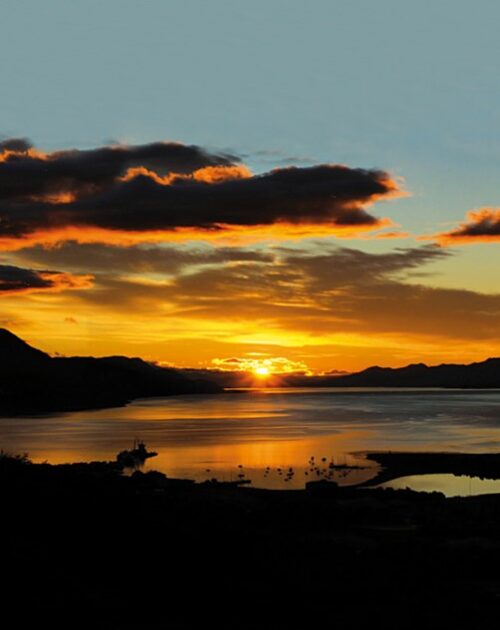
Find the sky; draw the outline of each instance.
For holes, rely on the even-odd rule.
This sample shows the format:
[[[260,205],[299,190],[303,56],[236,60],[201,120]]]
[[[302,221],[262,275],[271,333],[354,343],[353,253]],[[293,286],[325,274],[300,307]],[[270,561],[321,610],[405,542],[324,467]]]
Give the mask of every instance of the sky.
[[[251,3],[223,0],[65,1],[4,0],[0,12],[0,324],[49,353],[96,355],[123,354],[183,367],[250,368],[266,365],[273,371],[357,370],[374,364],[398,366],[413,362],[473,361],[500,355],[498,328],[500,317],[500,193],[498,189],[498,159],[500,152],[500,84],[498,79],[500,5],[493,1],[335,1],[255,0]]]

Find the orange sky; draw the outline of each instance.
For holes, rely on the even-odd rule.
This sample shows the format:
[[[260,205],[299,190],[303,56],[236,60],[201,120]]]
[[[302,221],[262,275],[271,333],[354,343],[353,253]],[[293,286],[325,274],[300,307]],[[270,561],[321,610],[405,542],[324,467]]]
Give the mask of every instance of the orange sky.
[[[51,353],[90,355],[125,354],[176,366],[249,369],[266,368],[271,372],[357,370],[375,364],[398,366],[414,362],[473,361],[500,354],[498,335],[500,300],[493,268],[480,269],[481,283],[472,282],[465,244],[485,252],[497,239],[499,210],[485,208],[469,213],[466,223],[435,230],[434,239],[422,241],[423,234],[410,234],[389,218],[395,203],[403,208],[407,194],[401,182],[380,171],[365,171],[329,165],[300,169],[278,169],[255,176],[244,164],[188,147],[193,166],[178,172],[161,165],[173,160],[181,145],[160,144],[96,151],[41,154],[33,150],[0,153],[0,181],[7,181],[7,197],[0,208],[0,323],[36,346]],[[31,180],[16,170],[22,162],[37,175]],[[104,154],[106,162],[100,173],[94,162]]]

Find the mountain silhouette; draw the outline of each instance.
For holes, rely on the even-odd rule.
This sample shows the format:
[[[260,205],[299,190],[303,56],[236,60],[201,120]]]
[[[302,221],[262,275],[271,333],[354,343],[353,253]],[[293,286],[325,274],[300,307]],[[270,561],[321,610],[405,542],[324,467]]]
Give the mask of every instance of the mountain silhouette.
[[[50,361],[50,357],[43,352],[32,347],[15,335],[6,329],[0,327],[0,370],[30,368],[36,365],[39,366],[45,365]]]
[[[286,378],[286,384],[297,386],[350,387],[427,387],[450,388],[500,388],[500,358],[490,358],[486,360],[466,365],[458,364],[444,364],[433,366],[428,366],[422,363],[413,364],[400,368],[389,368],[374,366],[359,372],[346,375],[310,377],[294,376]]]
[[[216,373],[212,374],[210,370],[179,370],[161,367],[138,358],[115,356],[101,358],[89,357],[53,357],[31,346],[8,330],[0,328],[0,415],[13,415],[71,411],[124,405],[137,398],[169,396],[178,394],[217,393],[223,391],[224,386],[235,386],[232,382],[227,383]],[[276,384],[281,386],[360,387],[409,387],[466,388],[500,388],[500,358],[492,358],[467,365],[449,364],[430,366],[420,363],[400,368],[371,367],[359,372],[345,375],[304,376],[298,375],[282,376]]]
[[[40,413],[58,411],[67,411],[123,405],[136,398],[179,394],[212,393],[222,391],[221,387],[206,380],[190,378],[178,370],[163,368],[140,359],[117,356],[101,358],[87,357],[51,357],[45,353],[32,347],[6,329],[0,329],[0,414]]]

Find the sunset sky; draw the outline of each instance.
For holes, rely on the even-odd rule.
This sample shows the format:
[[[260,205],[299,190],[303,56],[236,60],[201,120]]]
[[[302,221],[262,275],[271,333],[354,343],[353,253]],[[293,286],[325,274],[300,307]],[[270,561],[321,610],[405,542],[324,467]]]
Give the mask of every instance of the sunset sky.
[[[360,369],[373,364],[399,366],[414,362],[469,362],[500,355],[500,107],[500,84],[498,80],[500,4],[494,1],[311,0],[202,1],[198,0],[86,0],[5,0],[0,8],[0,324],[46,352],[73,355],[126,354],[181,367],[319,372]]]

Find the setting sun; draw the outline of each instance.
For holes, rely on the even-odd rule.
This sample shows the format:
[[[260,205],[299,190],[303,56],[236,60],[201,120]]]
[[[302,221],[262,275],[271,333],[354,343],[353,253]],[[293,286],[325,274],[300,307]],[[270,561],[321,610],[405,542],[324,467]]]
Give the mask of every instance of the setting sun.
[[[254,374],[260,377],[266,377],[270,375],[270,369],[264,366],[260,366],[254,369]]]

